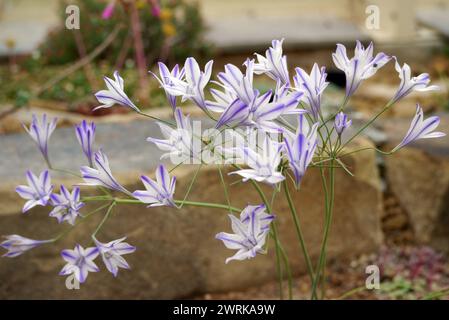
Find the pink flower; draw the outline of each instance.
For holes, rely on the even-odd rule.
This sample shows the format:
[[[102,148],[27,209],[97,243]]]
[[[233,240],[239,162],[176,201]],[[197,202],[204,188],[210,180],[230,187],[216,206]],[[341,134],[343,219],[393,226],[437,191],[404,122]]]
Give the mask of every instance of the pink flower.
[[[115,1],[112,1],[106,6],[102,13],[102,19],[106,20],[110,19],[113,14],[115,6]]]

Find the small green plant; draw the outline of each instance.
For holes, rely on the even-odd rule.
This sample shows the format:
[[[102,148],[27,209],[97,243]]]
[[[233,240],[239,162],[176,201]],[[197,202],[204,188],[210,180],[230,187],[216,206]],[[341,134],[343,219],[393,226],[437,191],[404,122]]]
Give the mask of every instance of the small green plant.
[[[211,46],[203,41],[204,24],[196,3],[179,0],[161,1],[161,9],[158,15],[154,14],[150,5],[144,1],[137,1],[142,33],[143,45],[148,64],[152,64],[162,58],[169,61],[180,61],[191,55],[206,57],[210,55]],[[98,57],[99,60],[106,60],[112,64],[116,64],[125,57],[133,59],[135,54],[133,45],[128,43],[131,37],[129,13],[125,6],[116,5],[112,16],[106,20],[101,16],[106,3],[95,0],[77,0],[76,4],[80,7],[80,32],[86,51],[90,52],[100,45],[118,23],[126,26],[120,31],[116,39],[107,50]],[[42,62],[46,64],[63,64],[70,63],[79,59],[79,54],[73,31],[65,28],[60,28],[52,32],[45,43],[40,48],[43,57]],[[61,18],[66,19],[65,7],[61,5]]]

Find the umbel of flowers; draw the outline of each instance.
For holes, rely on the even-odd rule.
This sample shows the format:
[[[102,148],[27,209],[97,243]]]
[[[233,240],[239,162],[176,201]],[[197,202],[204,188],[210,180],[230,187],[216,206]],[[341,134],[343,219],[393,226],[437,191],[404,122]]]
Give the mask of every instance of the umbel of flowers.
[[[224,261],[252,259],[267,252],[269,238],[273,240],[282,298],[282,274],[287,275],[291,297],[291,272],[288,257],[278,236],[276,216],[260,184],[271,185],[274,194],[283,192],[288,203],[300,250],[304,257],[312,286],[311,299],[319,298],[318,288],[324,285],[323,277],[328,236],[332,220],[335,186],[335,170],[342,169],[350,173],[341,159],[346,156],[345,147],[398,101],[414,91],[437,90],[436,86],[429,86],[430,80],[427,74],[412,76],[410,68],[407,64],[400,65],[395,57],[380,53],[374,54],[373,43],[365,47],[358,41],[353,56],[348,56],[347,49],[339,43],[332,56],[335,66],[346,74],[346,94],[337,112],[325,118],[321,103],[326,87],[326,68],[314,64],[310,72],[296,66],[293,77],[289,73],[287,59],[282,50],[282,41],[274,40],[264,55],[256,54],[256,59],[247,59],[241,68],[228,63],[212,82],[213,61],[209,61],[203,69],[194,58],[186,59],[184,66],[176,65],[171,69],[159,62],[159,75],[152,73],[164,91],[173,112],[173,120],[162,120],[144,112],[127,96],[124,81],[116,70],[113,74],[114,79],[104,77],[106,88],[96,93],[100,108],[109,108],[117,105],[130,109],[152,121],[157,121],[163,138],[147,137],[147,142],[156,145],[163,153],[162,158],[169,158],[174,164],[170,170],[162,164],[157,167],[153,178],[141,175],[142,186],[141,190],[128,190],[114,177],[107,155],[94,142],[96,128],[94,123],[84,121],[75,127],[75,133],[87,162],[80,166],[80,181],[74,186],[54,186],[51,181],[51,172],[63,168],[53,168],[49,154],[49,140],[56,126],[56,119],[33,115],[30,127],[25,128],[35,142],[49,169],[34,174],[30,169],[25,174],[26,182],[16,188],[18,195],[26,200],[22,211],[28,215],[37,206],[47,206],[50,217],[54,217],[58,223],[76,227],[91,215],[103,212],[104,217],[91,236],[92,246],[84,247],[79,244],[61,251],[61,276],[73,275],[82,284],[90,273],[106,269],[117,277],[119,269],[130,269],[125,256],[137,250],[118,234],[116,239],[101,239],[100,232],[116,206],[122,204],[143,204],[148,207],[167,206],[179,210],[184,206],[200,206],[229,213],[230,229],[217,234],[216,238],[234,253]],[[232,207],[228,196],[226,204],[188,200],[189,192],[181,197],[175,195],[176,179],[172,173],[182,164],[200,163],[199,170],[208,163],[203,159],[206,152],[214,152],[216,164],[236,168],[229,174],[239,176],[260,194],[260,203],[252,203],[243,208]],[[310,166],[320,170],[325,197],[325,218],[320,255],[316,262],[310,258],[288,184],[290,179],[299,193],[302,179]],[[345,111],[346,104],[365,80],[393,59],[399,76],[398,91],[376,115],[357,128],[347,130],[353,123]],[[391,151],[374,150],[388,156],[416,140],[441,137],[446,134],[436,131],[440,119],[435,116],[425,118],[421,107],[416,105],[416,114],[402,141]],[[36,240],[19,235],[8,235],[1,245],[6,250],[5,257],[16,257],[33,248],[57,242],[67,231],[50,239]],[[213,123],[212,133],[196,132],[189,116],[179,106],[186,101],[196,104]],[[274,83],[270,90],[262,92],[254,87],[254,76],[268,76]],[[97,189],[101,195],[82,197],[80,185]],[[235,143],[231,145],[218,138],[225,130]],[[85,212],[86,202],[103,203],[93,211]],[[229,192],[225,180],[221,179],[225,196]],[[195,173],[189,186],[194,185]],[[350,152],[361,152],[365,149]]]

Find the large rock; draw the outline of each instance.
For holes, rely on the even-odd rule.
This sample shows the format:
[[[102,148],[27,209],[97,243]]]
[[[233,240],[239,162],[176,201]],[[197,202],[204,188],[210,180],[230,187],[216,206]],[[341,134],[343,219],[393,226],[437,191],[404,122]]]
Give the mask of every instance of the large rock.
[[[449,251],[449,146],[447,137],[442,138],[419,140],[404,148],[393,155],[385,157],[386,175],[389,186],[399,200],[402,207],[407,211],[414,230],[415,238],[418,242],[432,245],[440,250]],[[386,148],[391,149],[401,141],[410,124],[410,119],[396,119],[392,121],[385,121],[385,128],[389,142]],[[441,114],[441,123],[438,131],[449,133],[449,114]]]
[[[138,247],[136,253],[126,256],[133,270],[120,272],[115,280],[98,259],[102,272],[89,275],[88,281],[78,290],[67,290],[64,283],[65,279],[57,274],[64,264],[59,255],[60,249],[73,247],[76,242],[86,247],[90,242],[89,236],[102,218],[103,213],[96,214],[56,244],[37,248],[15,259],[1,259],[0,264],[0,298],[170,298],[190,296],[195,293],[243,288],[276,278],[274,252],[272,242],[268,255],[260,255],[251,261],[224,263],[225,258],[232,255],[214,235],[221,231],[231,231],[226,210],[186,207],[181,210],[166,208],[147,208],[142,205],[120,205],[98,235],[99,240],[106,241],[128,235],[128,242]],[[346,259],[358,253],[376,250],[381,241],[380,225],[381,201],[380,181],[373,152],[365,152],[344,159],[356,177],[351,177],[342,170],[337,170],[336,179],[337,184],[334,220],[329,243],[329,258]],[[18,234],[39,239],[49,238],[66,229],[68,225],[58,225],[54,219],[48,217],[49,208],[39,208],[25,215],[19,213],[23,202],[14,192],[14,186],[24,181],[23,172],[29,167],[37,171],[45,168],[32,142],[26,135],[3,136],[0,143],[3,156],[0,161],[0,234]],[[151,175],[159,160],[159,152],[150,144],[143,141],[147,136],[160,134],[156,126],[150,122],[137,121],[127,124],[104,124],[97,127],[97,143],[104,146],[104,151],[109,155],[112,169],[117,178],[131,191],[141,187],[138,177],[143,173]],[[323,216],[323,197],[318,169],[310,168],[299,193],[294,192],[294,199],[312,257],[316,261],[322,236]],[[57,168],[75,169],[84,161],[71,128],[56,129],[52,138],[51,155]],[[283,195],[277,195],[275,210],[282,242],[288,251],[295,275],[305,271],[304,261],[300,253],[290,214]],[[214,166],[209,166],[201,171],[189,198],[193,200],[226,203],[218,172]],[[236,183],[229,188],[232,205],[241,208],[248,204],[262,203],[249,183]],[[176,198],[182,198],[196,167],[186,166],[175,170],[178,180]],[[54,183],[70,185],[80,180],[54,174]],[[371,145],[365,140],[356,140],[351,148]],[[236,176],[225,177],[229,182],[238,180]],[[269,198],[273,190],[266,186],[265,191]]]

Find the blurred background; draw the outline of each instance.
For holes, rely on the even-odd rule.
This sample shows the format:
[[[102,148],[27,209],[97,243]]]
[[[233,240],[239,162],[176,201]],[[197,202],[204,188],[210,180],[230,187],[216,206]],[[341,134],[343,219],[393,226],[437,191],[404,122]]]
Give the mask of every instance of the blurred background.
[[[0,0],[0,224],[0,234],[18,233],[38,237],[60,229],[45,217],[45,209],[38,215],[24,218],[20,214],[21,201],[13,191],[28,167],[43,169],[42,161],[31,151],[33,146],[23,134],[22,124],[30,121],[31,113],[57,115],[61,129],[55,133],[53,151],[57,163],[76,169],[81,161],[71,127],[83,119],[91,119],[100,125],[98,140],[112,155],[113,170],[130,186],[138,183],[138,174],[144,171],[152,172],[158,161],[157,151],[144,144],[143,139],[157,132],[157,128],[139,120],[129,109],[117,107],[92,111],[98,104],[93,94],[104,87],[103,77],[118,69],[125,80],[127,93],[142,110],[165,117],[171,112],[164,93],[147,71],[156,69],[158,60],[172,66],[193,55],[201,65],[214,58],[214,75],[228,62],[239,66],[256,52],[263,54],[273,39],[283,39],[291,75],[297,65],[309,71],[314,62],[326,66],[330,85],[323,103],[328,110],[338,107],[344,96],[345,75],[334,67],[331,56],[337,42],[346,44],[350,56],[357,39],[366,44],[373,40],[376,53],[382,51],[410,64],[414,74],[429,73],[433,83],[441,86],[438,92],[411,95],[396,105],[359,143],[388,149],[400,140],[407,129],[418,101],[427,114],[436,113],[442,117],[441,131],[449,133],[449,0],[244,0]],[[351,165],[356,174],[355,178],[342,177],[344,188],[337,201],[337,211],[331,247],[327,297],[336,298],[357,287],[351,298],[423,298],[435,291],[449,288],[449,269],[446,254],[449,250],[449,147],[447,138],[419,143],[388,159],[373,155],[353,157]],[[0,298],[252,298],[273,298],[277,297],[274,267],[269,258],[226,266],[222,263],[228,253],[213,238],[214,233],[227,227],[226,217],[213,218],[205,211],[190,212],[190,217],[155,210],[150,221],[142,216],[143,208],[125,211],[136,218],[131,222],[118,214],[119,226],[111,224],[110,236],[130,232],[129,240],[140,245],[132,264],[136,270],[124,273],[116,280],[105,275],[93,276],[82,290],[69,291],[56,273],[61,266],[57,253],[61,246],[30,253],[13,261],[7,258],[0,260]],[[356,125],[363,122],[383,107],[397,89],[400,80],[391,62],[361,86],[347,107]],[[318,249],[322,214],[319,207],[318,187],[312,173],[305,183],[305,197],[295,197],[307,229],[306,236],[315,254]],[[219,181],[212,178],[209,170],[199,181],[193,197],[208,199],[220,196]],[[365,266],[370,264],[381,265],[383,287],[377,292],[363,290]],[[295,272],[295,297],[307,297],[308,281],[303,275],[304,263],[299,256],[292,259]],[[236,201],[253,199],[246,189],[236,186]],[[263,77],[256,77],[256,87],[265,91],[274,85]],[[293,240],[287,216],[279,222],[286,229],[285,240]],[[199,116],[197,109],[186,105],[187,111]],[[67,177],[55,175],[57,181],[67,182]],[[292,256],[299,253],[292,243]],[[207,234],[199,235],[199,230],[208,230]],[[188,183],[189,171],[184,174]]]

